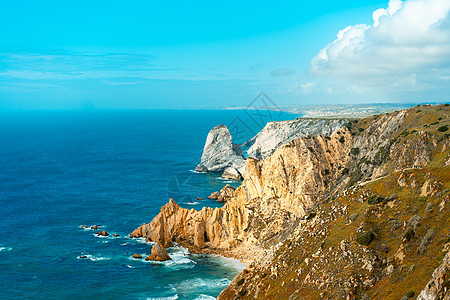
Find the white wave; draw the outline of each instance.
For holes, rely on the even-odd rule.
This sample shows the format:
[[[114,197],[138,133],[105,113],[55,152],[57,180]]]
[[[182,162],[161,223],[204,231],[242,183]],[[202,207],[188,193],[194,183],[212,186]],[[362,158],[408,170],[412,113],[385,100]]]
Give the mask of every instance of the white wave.
[[[96,257],[92,255],[81,255],[76,258],[78,259],[88,259],[92,261],[99,261],[104,260],[108,260],[111,258],[103,257]]]
[[[9,247],[0,247],[0,252],[3,252],[12,251],[13,248]]]
[[[230,258],[214,254],[211,254],[207,256],[209,256],[218,259],[223,266],[232,268],[240,272],[241,271],[247,267],[247,264],[244,263],[236,259],[232,258]]]
[[[237,182],[236,180],[228,179],[229,178],[216,177],[215,179],[223,182],[224,183],[233,183]]]
[[[174,300],[178,299],[178,295],[176,294],[173,296],[164,297],[152,298],[147,298],[147,300]]]
[[[98,235],[94,233],[93,235],[98,238],[105,239],[106,239],[111,237],[109,236]]]
[[[178,283],[175,284],[177,291],[181,291],[183,293],[190,293],[196,291],[200,289],[215,287],[217,287],[224,288],[228,286],[231,281],[226,278],[216,279],[211,279],[196,278],[188,280]]]
[[[131,240],[136,242],[139,243],[152,245],[156,243],[152,242],[147,242],[145,238],[141,237],[137,238],[132,238]]]
[[[126,242],[119,245],[124,246],[125,246],[129,244],[130,243]]]
[[[190,172],[200,174],[205,174],[209,172],[201,172],[194,170],[189,170]]]
[[[129,265],[126,266],[129,268],[135,268],[133,266]]]
[[[196,298],[194,299],[197,300],[214,300],[217,298],[212,296],[202,294],[200,295]]]
[[[195,205],[199,203],[196,201],[192,202],[188,202],[184,204],[191,205]]]

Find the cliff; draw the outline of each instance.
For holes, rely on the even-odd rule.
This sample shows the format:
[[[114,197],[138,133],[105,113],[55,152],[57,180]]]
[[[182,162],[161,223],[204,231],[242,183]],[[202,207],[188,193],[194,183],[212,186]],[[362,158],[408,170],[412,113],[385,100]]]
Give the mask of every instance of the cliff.
[[[263,159],[272,154],[280,146],[300,137],[305,137],[309,135],[317,136],[319,135],[330,136],[348,122],[348,120],[342,119],[332,120],[334,119],[304,118],[298,118],[298,119],[287,121],[282,121],[268,122],[264,128],[254,137],[248,141],[244,143],[244,146],[250,147],[247,152],[249,156],[258,159]]]
[[[181,208],[172,199],[151,222],[134,230],[131,237],[147,237],[153,241],[168,244],[176,241],[192,250],[207,253],[218,253],[252,263],[235,278],[218,299],[242,298],[255,299],[375,298],[392,299],[418,292],[424,288],[434,270],[442,261],[449,233],[449,209],[450,139],[445,130],[449,123],[449,106],[423,106],[349,122],[329,136],[322,135],[301,137],[284,144],[263,160],[248,158],[242,184],[223,207],[198,211]]]

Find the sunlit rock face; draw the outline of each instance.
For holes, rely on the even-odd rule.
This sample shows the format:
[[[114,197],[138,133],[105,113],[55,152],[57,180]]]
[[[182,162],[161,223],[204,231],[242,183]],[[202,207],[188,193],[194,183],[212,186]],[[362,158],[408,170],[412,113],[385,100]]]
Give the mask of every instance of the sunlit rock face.
[[[208,134],[201,159],[201,163],[196,166],[196,171],[201,172],[222,172],[228,168],[232,168],[238,171],[243,169],[245,165],[245,160],[240,145],[232,143],[232,137],[228,128],[224,125],[218,125],[212,129]],[[236,175],[239,176],[240,172]]]
[[[319,135],[330,136],[345,124],[349,121],[348,120],[338,119],[337,120],[331,119],[298,118],[298,119],[287,121],[282,121],[268,122],[264,128],[254,137],[245,143],[244,146],[250,147],[247,152],[249,157],[252,157],[258,159],[263,159],[272,154],[277,149],[284,144],[300,137],[305,137],[309,135],[317,136]]]

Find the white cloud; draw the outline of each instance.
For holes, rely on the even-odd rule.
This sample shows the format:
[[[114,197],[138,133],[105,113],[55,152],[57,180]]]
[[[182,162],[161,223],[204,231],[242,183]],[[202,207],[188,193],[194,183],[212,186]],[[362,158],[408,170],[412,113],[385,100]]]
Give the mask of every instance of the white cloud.
[[[346,27],[337,34],[337,39],[321,50],[311,61],[311,70],[313,74],[352,81],[357,84],[372,87],[382,86],[386,88],[397,89],[402,88],[417,89],[421,86],[426,86],[428,82],[440,83],[448,77],[450,70],[450,0],[390,0],[387,9],[379,9],[373,12],[373,25],[360,24]]]

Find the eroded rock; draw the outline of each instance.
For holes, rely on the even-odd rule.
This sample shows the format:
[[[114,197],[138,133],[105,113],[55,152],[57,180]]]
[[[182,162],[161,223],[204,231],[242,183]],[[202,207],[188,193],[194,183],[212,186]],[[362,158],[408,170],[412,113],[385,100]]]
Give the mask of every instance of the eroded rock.
[[[212,129],[208,134],[201,159],[201,163],[196,166],[196,171],[201,172],[223,172],[227,167],[232,167],[238,170],[243,168],[245,165],[245,160],[240,145],[234,144],[229,130],[225,125],[218,125]]]
[[[164,248],[160,243],[156,243],[152,248],[150,256],[145,258],[145,260],[162,261],[171,260],[170,256],[169,256]]]

